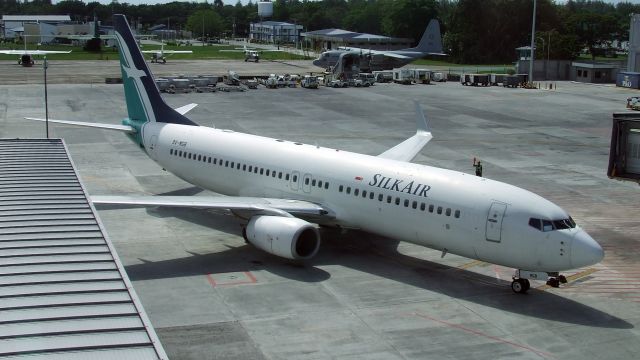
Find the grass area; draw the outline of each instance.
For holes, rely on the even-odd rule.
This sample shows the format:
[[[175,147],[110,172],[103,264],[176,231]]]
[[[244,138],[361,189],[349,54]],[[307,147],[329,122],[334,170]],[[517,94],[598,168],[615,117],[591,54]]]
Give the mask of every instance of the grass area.
[[[220,50],[232,50],[237,48],[234,46],[206,46],[202,47],[198,46],[169,46],[165,45],[165,50],[192,50],[193,54],[177,54],[169,55],[169,59],[231,59],[244,60],[244,51],[235,52],[223,51]],[[103,48],[103,53],[95,53],[84,51],[81,47],[77,47],[62,45],[40,46],[39,50],[60,50],[64,51],[73,50],[68,54],[51,54],[49,58],[57,60],[114,60],[118,59],[118,52],[111,48]],[[261,52],[261,59],[268,60],[299,60],[304,59],[304,57],[286,52]],[[0,54],[0,60],[16,60],[18,56]],[[146,45],[141,49],[146,50],[160,50],[160,46],[152,45]],[[8,47],[6,46],[1,49],[12,49],[21,50],[25,48],[18,46]],[[36,48],[33,46],[27,46],[28,51]],[[145,54],[146,58],[150,57],[150,54]]]
[[[464,69],[469,69],[465,72],[486,73],[505,73],[509,69],[513,69],[515,65],[511,64],[490,64],[486,65],[476,64],[462,64],[452,63],[444,61],[439,60],[423,59],[418,60],[414,61],[410,64],[414,65],[435,66],[447,68]]]

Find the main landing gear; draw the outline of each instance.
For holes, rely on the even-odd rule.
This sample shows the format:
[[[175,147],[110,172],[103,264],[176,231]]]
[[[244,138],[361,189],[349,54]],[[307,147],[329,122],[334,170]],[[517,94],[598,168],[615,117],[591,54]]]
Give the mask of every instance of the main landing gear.
[[[529,279],[546,281],[546,284],[551,287],[558,288],[560,284],[568,283],[565,275],[561,275],[557,272],[537,272],[521,270],[516,270],[511,286],[512,290],[516,293],[523,294],[527,292],[530,288],[530,284]]]

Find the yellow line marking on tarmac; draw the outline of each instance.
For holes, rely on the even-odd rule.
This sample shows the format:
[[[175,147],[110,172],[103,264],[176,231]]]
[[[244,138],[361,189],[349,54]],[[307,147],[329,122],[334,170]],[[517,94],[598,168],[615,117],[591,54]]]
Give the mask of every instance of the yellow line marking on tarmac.
[[[482,264],[484,264],[484,262],[479,260],[475,260],[468,263],[458,266],[457,269],[462,270],[468,269],[472,267],[478,266]]]
[[[590,275],[599,270],[594,268],[590,268],[575,274],[566,277],[567,281],[567,284],[570,284],[575,281]],[[551,286],[545,284],[536,288],[538,290],[545,290],[551,288]]]

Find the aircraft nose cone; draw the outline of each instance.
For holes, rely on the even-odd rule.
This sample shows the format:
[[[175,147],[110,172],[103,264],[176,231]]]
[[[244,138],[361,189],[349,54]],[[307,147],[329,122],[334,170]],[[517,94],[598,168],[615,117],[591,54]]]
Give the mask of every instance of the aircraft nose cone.
[[[599,263],[604,257],[604,251],[600,245],[584,231],[580,231],[575,236],[572,242],[571,255],[571,263],[574,268],[578,268],[593,265]]]

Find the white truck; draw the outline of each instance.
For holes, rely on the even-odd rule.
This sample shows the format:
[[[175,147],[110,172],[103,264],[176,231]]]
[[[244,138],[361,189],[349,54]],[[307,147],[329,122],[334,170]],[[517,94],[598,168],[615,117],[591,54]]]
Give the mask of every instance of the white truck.
[[[318,87],[318,80],[316,76],[306,75],[305,75],[301,82],[301,87],[306,88],[313,89],[317,89]]]
[[[412,83],[414,79],[414,73],[413,69],[406,69],[403,68],[399,69],[394,69],[393,72],[393,80],[395,83],[406,84],[412,84]]]

